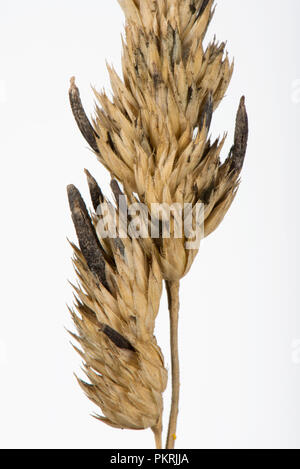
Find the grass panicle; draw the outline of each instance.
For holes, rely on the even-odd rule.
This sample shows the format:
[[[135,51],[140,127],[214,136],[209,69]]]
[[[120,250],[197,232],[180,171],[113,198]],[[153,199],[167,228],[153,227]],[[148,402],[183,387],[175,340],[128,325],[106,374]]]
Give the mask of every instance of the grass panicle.
[[[113,179],[112,188],[116,201],[116,208],[106,200],[93,177],[87,172],[93,206],[97,208],[99,200],[112,217],[121,210],[118,204],[119,195],[124,194],[128,204],[138,202],[144,204],[159,230],[159,237],[102,239],[95,227],[101,214],[93,215],[93,225],[77,189],[70,185],[69,193],[72,215],[79,241],[80,251],[75,249],[75,264],[83,290],[79,290],[77,309],[81,319],[74,315],[90,384],[81,383],[88,396],[104,411],[104,421],[120,428],[154,428],[156,444],[161,446],[162,393],[166,385],[166,375],[161,354],[153,335],[155,319],[159,306],[162,280],[166,282],[169,302],[171,334],[172,378],[172,402],[166,448],[174,448],[179,401],[178,318],[179,310],[179,281],[188,273],[199,250],[199,244],[188,250],[189,233],[185,232],[177,237],[178,220],[170,208],[176,206],[183,224],[185,214],[183,209],[188,203],[194,220],[199,202],[203,208],[204,236],[208,236],[219,226],[236,196],[246,152],[248,137],[248,119],[244,96],[240,101],[236,117],[236,125],[233,145],[227,158],[220,157],[226,136],[212,140],[210,131],[214,113],[226,94],[233,72],[233,62],[229,60],[224,43],[213,39],[205,48],[204,40],[215,11],[214,0],[118,0],[125,14],[126,21],[122,61],[123,77],[119,76],[112,66],[108,66],[113,95],[111,100],[104,91],[98,92],[95,88],[96,106],[94,115],[91,121],[86,114],[73,76],[69,93],[72,110],[79,129],[100,162],[107,168]],[[166,208],[153,215],[153,204],[164,204]],[[165,236],[165,223],[169,219],[169,236]]]

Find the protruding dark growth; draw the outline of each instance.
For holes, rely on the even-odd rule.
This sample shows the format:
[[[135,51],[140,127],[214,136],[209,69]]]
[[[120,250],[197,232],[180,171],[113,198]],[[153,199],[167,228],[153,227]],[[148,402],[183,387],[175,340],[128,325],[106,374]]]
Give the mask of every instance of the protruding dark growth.
[[[69,91],[69,97],[72,110],[75,119],[80,131],[87,142],[93,150],[97,153],[99,152],[96,140],[97,135],[90,122],[85,112],[81,101],[80,96],[79,90],[75,83],[75,77],[72,77],[70,81],[71,85]]]
[[[97,212],[97,210],[100,204],[104,202],[104,197],[102,192],[97,182],[86,168],[85,170],[85,174],[86,174],[90,192],[91,198],[93,205],[95,211]]]
[[[246,153],[248,138],[249,127],[248,126],[248,118],[245,103],[245,97],[241,97],[239,108],[238,110],[236,120],[235,134],[234,141],[234,145],[231,151],[232,165],[232,169],[234,169],[238,172],[240,172],[243,166],[244,161]]]
[[[112,179],[110,184],[111,186],[112,191],[114,195],[117,204],[119,207],[119,198],[122,196],[124,196],[124,194],[121,189],[118,183],[115,179]]]
[[[116,331],[110,327],[104,324],[101,330],[116,346],[122,349],[126,349],[128,350],[135,351],[135,350],[132,346],[129,341]]]
[[[213,112],[213,97],[211,93],[209,93],[205,102],[205,104],[202,112],[200,118],[199,128],[202,129],[204,122],[208,132],[209,130],[211,125]]]
[[[96,232],[84,202],[78,189],[73,185],[69,185],[67,189],[70,207],[73,221],[82,253],[90,269],[97,277],[102,284],[108,289],[108,286],[105,273],[105,260],[103,250],[97,237]]]

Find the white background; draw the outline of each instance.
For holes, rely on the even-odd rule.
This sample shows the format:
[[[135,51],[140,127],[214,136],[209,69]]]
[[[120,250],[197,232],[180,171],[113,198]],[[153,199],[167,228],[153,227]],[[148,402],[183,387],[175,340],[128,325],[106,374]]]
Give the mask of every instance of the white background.
[[[208,37],[226,40],[230,56],[235,58],[235,74],[227,94],[214,119],[213,136],[229,131],[225,156],[232,143],[234,119],[240,96],[246,94],[250,125],[250,141],[240,191],[222,226],[204,242],[190,274],[182,281],[180,335],[182,389],[177,448],[300,448],[300,364],[299,275],[299,156],[300,76],[299,33],[300,3],[296,0],[220,0]],[[1,207],[0,426],[0,447],[8,448],[152,448],[153,442],[151,431],[133,432],[110,429],[89,417],[96,408],[84,397],[71,372],[80,373],[80,360],[71,347],[64,327],[72,328],[66,305],[72,303],[72,290],[67,281],[75,279],[70,259],[71,252],[65,237],[75,240],[65,190],[66,184],[75,183],[88,201],[88,195],[83,167],[90,170],[109,195],[109,176],[91,154],[75,125],[68,104],[69,78],[75,74],[87,112],[93,112],[93,98],[90,85],[109,90],[105,59],[120,71],[121,39],[125,19],[116,0],[47,0],[0,0],[0,105]],[[157,328],[157,335],[169,368],[167,304],[164,296]],[[166,417],[170,395],[169,389],[166,393]]]

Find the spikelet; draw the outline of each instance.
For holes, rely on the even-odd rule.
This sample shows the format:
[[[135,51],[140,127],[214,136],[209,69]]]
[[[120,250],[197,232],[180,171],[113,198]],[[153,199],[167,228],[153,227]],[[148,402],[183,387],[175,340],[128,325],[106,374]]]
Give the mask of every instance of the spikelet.
[[[98,104],[92,128],[90,123],[80,124],[80,119],[74,114],[83,134],[100,160],[115,178],[122,182],[126,194],[136,193],[140,201],[148,206],[149,212],[153,203],[179,204],[183,210],[184,204],[204,204],[204,236],[210,235],[219,225],[235,198],[247,146],[248,126],[244,97],[241,100],[237,116],[237,127],[234,145],[227,159],[222,164],[220,154],[226,137],[210,143],[209,132],[213,113],[223,98],[230,82],[233,68],[225,51],[225,44],[212,41],[204,50],[203,41],[213,15],[213,0],[118,0],[126,15],[126,40],[123,44],[123,81],[112,68],[108,66],[113,92],[112,102],[104,92],[99,93],[94,89]],[[174,282],[187,274],[199,248],[186,250],[187,237],[183,235],[179,240],[171,232],[171,238],[155,242],[155,252],[165,279]],[[79,93],[73,79],[70,91],[71,103],[79,99]],[[153,250],[150,241],[144,245],[149,253]],[[89,124],[89,137],[86,137],[86,128]],[[160,222],[165,220],[160,213]]]
[[[80,286],[76,287],[76,312],[70,311],[79,335],[72,334],[81,346],[81,350],[76,349],[83,359],[84,367],[89,383],[78,380],[87,397],[101,409],[103,413],[98,419],[113,427],[119,428],[138,429],[152,428],[154,432],[160,426],[163,407],[162,394],[167,384],[167,373],[164,367],[163,357],[154,336],[154,325],[159,306],[162,288],[162,276],[155,257],[148,259],[136,239],[122,238],[99,239],[96,227],[100,215],[94,214],[92,221],[80,194],[74,186],[68,186],[69,201],[73,220],[79,241],[80,250],[74,245],[74,264],[79,280]],[[107,206],[112,213],[119,211],[104,198],[98,185],[91,175],[87,172],[92,201],[95,209],[101,202],[103,211]]]

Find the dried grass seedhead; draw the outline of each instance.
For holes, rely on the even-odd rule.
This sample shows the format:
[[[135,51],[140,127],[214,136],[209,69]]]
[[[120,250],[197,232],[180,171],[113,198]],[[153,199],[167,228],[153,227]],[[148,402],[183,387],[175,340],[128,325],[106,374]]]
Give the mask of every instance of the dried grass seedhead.
[[[224,54],[225,44],[219,44],[214,41],[204,51],[203,39],[212,16],[212,0],[204,2],[175,1],[163,0],[136,2],[132,0],[119,0],[126,16],[126,41],[123,45],[123,82],[112,68],[108,67],[114,94],[112,103],[104,93],[95,93],[100,105],[96,110],[95,130],[99,137],[97,141],[100,161],[122,182],[128,192],[137,192],[142,202],[150,203],[195,203],[210,187],[218,171],[220,153],[223,141],[210,144],[208,137],[212,114],[225,94],[234,68]]]
[[[101,161],[115,178],[122,182],[126,194],[137,193],[140,201],[150,208],[153,203],[180,204],[189,203],[195,206],[199,201],[205,205],[205,237],[219,226],[235,197],[247,146],[248,124],[244,98],[240,101],[234,146],[227,159],[222,164],[220,154],[226,137],[212,142],[209,137],[212,115],[224,96],[234,70],[225,51],[225,44],[213,41],[204,49],[203,41],[213,14],[213,0],[118,0],[126,15],[126,39],[123,43],[123,81],[112,68],[108,66],[113,92],[113,100],[109,99],[105,93],[94,90],[98,103],[92,127],[78,110],[76,104],[74,114],[83,134]],[[155,245],[155,251],[165,279],[174,281],[181,278],[187,273],[198,250],[186,251],[186,238],[172,239],[163,239]],[[71,103],[81,98],[73,80],[70,91]],[[152,252],[151,242],[145,247]]]
[[[76,288],[76,312],[71,312],[79,335],[72,334],[80,344],[81,350],[77,349],[84,361],[84,369],[90,383],[79,380],[80,385],[91,400],[102,409],[104,416],[96,416],[100,420],[116,428],[142,429],[159,425],[162,413],[162,394],[166,386],[167,376],[163,361],[163,357],[154,337],[154,323],[158,310],[162,287],[162,276],[155,257],[147,258],[137,239],[99,239],[95,226],[99,217],[93,214],[93,223],[79,192],[74,186],[69,186],[68,192],[71,211],[79,241],[80,249],[74,246],[74,263],[80,285]],[[87,173],[93,205],[97,207],[100,202],[117,211],[104,197],[95,180]]]

